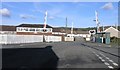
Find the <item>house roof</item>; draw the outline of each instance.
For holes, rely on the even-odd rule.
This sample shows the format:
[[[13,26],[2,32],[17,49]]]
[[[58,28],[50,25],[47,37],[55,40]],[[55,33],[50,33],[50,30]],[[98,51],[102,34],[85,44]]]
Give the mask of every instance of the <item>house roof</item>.
[[[16,31],[16,26],[3,25],[0,25],[0,31]]]
[[[59,28],[53,28],[53,32],[61,32],[61,29]]]
[[[111,26],[112,27],[110,27],[103,31],[105,31],[105,32],[110,29],[112,29],[119,32],[119,30]]]
[[[39,28],[43,28],[44,26],[44,24],[21,24],[16,27],[28,27]],[[46,24],[46,28],[53,28],[51,26],[47,25]]]

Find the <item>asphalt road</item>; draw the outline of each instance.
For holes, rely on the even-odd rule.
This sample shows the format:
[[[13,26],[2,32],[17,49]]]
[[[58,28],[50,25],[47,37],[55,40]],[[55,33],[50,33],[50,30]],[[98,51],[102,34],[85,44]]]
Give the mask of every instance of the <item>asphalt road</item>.
[[[57,43],[58,42],[54,43],[40,43],[26,44],[2,45],[2,63],[3,69],[8,68],[16,68],[20,70],[25,69],[29,69],[27,70],[34,68],[55,68],[55,69],[56,70],[56,68],[99,68],[111,69],[115,69],[119,68],[119,56],[117,52],[115,51],[118,51],[118,48],[114,48],[110,47],[109,48],[107,47],[93,46],[91,45],[95,43],[89,44],[88,44],[84,42],[61,42]],[[96,48],[98,49],[95,49]],[[118,56],[115,56],[116,55]]]

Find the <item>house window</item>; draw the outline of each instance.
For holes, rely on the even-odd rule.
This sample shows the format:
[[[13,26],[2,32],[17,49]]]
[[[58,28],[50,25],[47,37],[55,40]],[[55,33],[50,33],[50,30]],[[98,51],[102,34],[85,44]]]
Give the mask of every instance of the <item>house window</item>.
[[[42,31],[40,29],[36,29],[36,31]]]
[[[28,31],[28,29],[26,28],[23,30]]]
[[[35,31],[35,29],[29,29],[29,31]]]
[[[21,28],[17,28],[18,31],[21,31]]]

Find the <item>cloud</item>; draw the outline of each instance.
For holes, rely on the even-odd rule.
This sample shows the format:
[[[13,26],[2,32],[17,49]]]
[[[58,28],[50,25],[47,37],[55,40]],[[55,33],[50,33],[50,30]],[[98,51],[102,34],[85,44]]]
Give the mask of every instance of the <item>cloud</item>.
[[[0,9],[0,14],[5,17],[10,17],[10,11],[6,8],[2,8],[4,9]]]
[[[111,3],[107,3],[101,7],[102,9],[109,10],[113,9],[113,4]]]
[[[25,19],[32,18],[30,19],[35,19],[35,16],[31,15],[24,14],[20,14],[20,18]]]

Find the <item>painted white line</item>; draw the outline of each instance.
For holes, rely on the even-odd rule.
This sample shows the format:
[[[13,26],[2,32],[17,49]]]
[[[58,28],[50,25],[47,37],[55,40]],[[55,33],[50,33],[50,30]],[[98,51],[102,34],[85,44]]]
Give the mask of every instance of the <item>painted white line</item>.
[[[109,58],[107,57],[105,58],[109,60]]]
[[[113,60],[110,60],[108,61],[113,62]]]
[[[102,59],[102,57],[99,57],[99,59]]]
[[[105,62],[104,64],[108,66],[111,65],[109,63]]]
[[[108,66],[108,68],[113,69],[113,67],[112,66]]]
[[[103,58],[101,61],[105,62],[105,60]]]
[[[24,45],[19,45],[22,46]]]
[[[105,55],[101,53],[100,53],[104,58],[105,56]]]
[[[111,59],[107,57],[101,53],[100,54],[110,61],[110,63],[111,61],[114,66],[118,66],[119,65],[112,60],[109,60]],[[102,61],[104,61],[103,59]]]
[[[94,51],[93,53],[95,53]]]
[[[102,45],[97,45],[100,46]]]
[[[99,57],[99,55],[95,54],[95,55]]]
[[[118,66],[118,64],[117,63],[113,63],[113,65]]]

